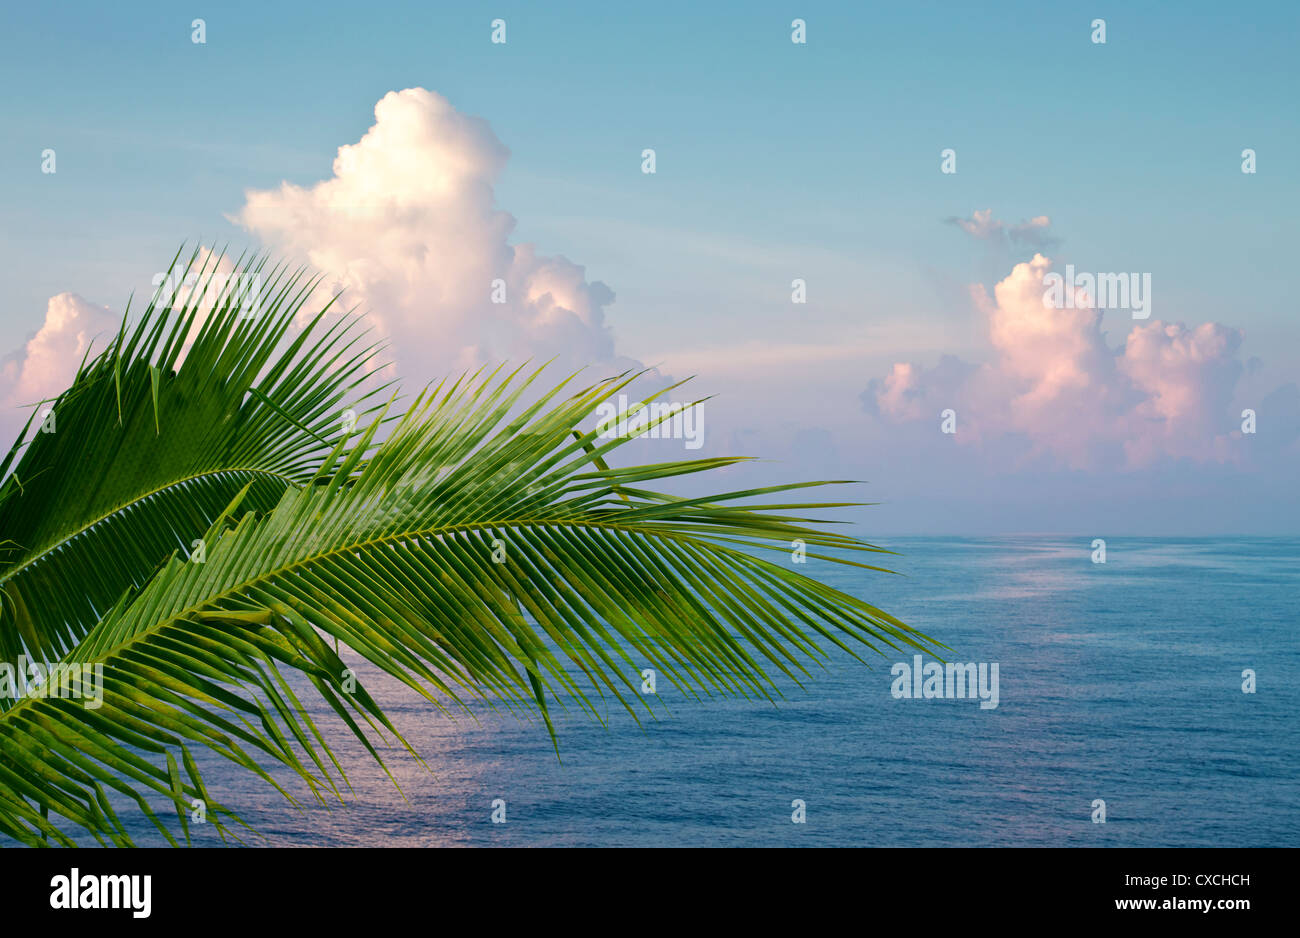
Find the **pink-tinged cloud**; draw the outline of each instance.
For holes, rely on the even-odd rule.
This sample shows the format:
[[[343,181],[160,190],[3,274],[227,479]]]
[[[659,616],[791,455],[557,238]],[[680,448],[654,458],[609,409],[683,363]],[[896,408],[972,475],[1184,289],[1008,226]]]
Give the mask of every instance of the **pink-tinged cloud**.
[[[42,325],[23,345],[0,361],[0,434],[12,441],[31,413],[31,405],[54,398],[68,388],[83,360],[104,352],[115,339],[122,324],[121,313],[91,303],[75,293],[65,292],[50,298]],[[243,290],[249,302],[262,291],[251,279],[246,290],[234,276],[234,264],[228,256],[216,256],[209,248],[200,245],[189,277],[182,279],[180,269],[169,278],[159,271],[152,288],[151,301],[159,308],[195,307],[197,314],[176,363],[182,364],[195,336],[214,308],[224,303],[232,292]]]
[[[1060,242],[1050,232],[1051,222],[1048,216],[1040,215],[1014,225],[1009,225],[992,217],[991,209],[974,210],[971,218],[952,217],[946,220],[978,240],[991,241],[1008,240],[1014,244],[1045,249]]]
[[[971,288],[975,308],[987,318],[989,361],[976,367],[946,355],[934,369],[914,363],[896,363],[886,377],[873,381],[862,397],[869,410],[892,422],[937,421],[943,408],[958,411],[958,443],[991,446],[1012,435],[1028,442],[1030,456],[1046,456],[1072,468],[1098,468],[1122,453],[1122,463],[1135,468],[1167,457],[1217,463],[1235,458],[1229,443],[1234,426],[1231,403],[1243,367],[1236,356],[1241,340],[1241,332],[1212,322],[1192,328],[1158,321],[1136,324],[1120,348],[1111,349],[1101,328],[1102,316],[1081,291],[1075,293],[1076,308],[1058,309],[1046,302],[1044,280],[1053,262],[1039,254],[1020,264],[989,293],[981,284]]]
[[[54,397],[67,388],[88,351],[92,356],[104,350],[116,336],[121,317],[104,307],[95,306],[76,294],[63,292],[49,299],[43,323],[22,348],[0,361],[0,408],[3,412],[3,427],[16,433],[28,413],[19,409]]]
[[[286,183],[271,191],[249,191],[237,220],[277,252],[303,258],[326,277],[321,294],[345,291],[346,306],[358,305],[390,343],[389,355],[404,379],[421,383],[459,369],[505,360],[558,358],[567,366],[632,364],[617,357],[604,312],[615,296],[603,283],[587,281],[584,268],[560,256],[544,256],[532,244],[508,244],[516,220],[495,206],[494,186],[510,154],[484,120],[460,113],[443,96],[419,87],[386,94],[375,106],[375,123],[357,143],[339,147],[331,178],[306,188]]]
[[[1203,323],[1193,328],[1158,321],[1135,326],[1128,337],[1119,369],[1145,396],[1134,412],[1148,431],[1125,442],[1131,460],[1139,463],[1152,462],[1162,450],[1179,455],[1227,460],[1228,456],[1226,426],[1233,426],[1229,407],[1235,386],[1244,368],[1235,356],[1241,342],[1241,332],[1215,323]],[[1205,450],[1196,445],[1197,440],[1206,442]]]

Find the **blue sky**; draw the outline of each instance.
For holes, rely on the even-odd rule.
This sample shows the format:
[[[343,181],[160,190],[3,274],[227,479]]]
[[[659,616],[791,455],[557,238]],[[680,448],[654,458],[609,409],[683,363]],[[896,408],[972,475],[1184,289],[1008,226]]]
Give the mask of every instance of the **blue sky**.
[[[1242,330],[1238,359],[1253,370],[1233,391],[1232,412],[1300,376],[1296,294],[1288,275],[1298,237],[1296,5],[1043,3],[870,5],[794,3],[608,5],[603,3],[310,4],[215,3],[180,11],[171,4],[7,6],[0,38],[6,145],[0,149],[0,246],[11,294],[0,328],[0,351],[17,350],[42,323],[50,297],[67,291],[119,311],[184,240],[259,245],[257,236],[233,221],[251,191],[327,180],[338,146],[356,143],[375,122],[374,105],[389,91],[420,87],[442,94],[459,113],[483,118],[510,155],[494,186],[495,203],[517,221],[509,241],[570,259],[618,296],[603,312],[618,354],[680,375],[699,371],[703,391],[720,393],[716,432],[769,445],[796,475],[831,467],[893,486],[886,527],[906,531],[1077,530],[1092,516],[1062,513],[1056,492],[1095,489],[1101,470],[1035,459],[1009,466],[968,449],[979,492],[925,499],[921,484],[934,457],[863,412],[858,395],[902,360],[930,368],[946,353],[979,364],[991,354],[967,287],[980,282],[990,291],[1033,251],[968,237],[944,220],[986,209],[1006,224],[1049,215],[1056,258],[1086,270],[1151,272],[1156,318]],[[1187,498],[1220,502],[1239,489],[1237,467],[1182,458],[1136,466],[1114,485],[1115,517],[1151,534],[1184,531]],[[1295,530],[1295,495],[1282,509],[1210,512],[1210,530]],[[1250,469],[1257,488],[1285,500],[1293,448]],[[1133,323],[1109,310],[1101,324],[1115,347]],[[791,278],[807,279],[809,303],[791,307]],[[958,173],[939,173],[939,152],[957,150]],[[507,44],[489,43],[490,21],[507,20]],[[190,42],[192,17],[206,18],[207,44]],[[642,148],[656,148],[657,174],[640,173]],[[794,17],[807,21],[807,45],[789,42]],[[44,148],[56,148],[58,173],[39,173]],[[1239,172],[1245,147],[1257,150],[1258,173]],[[1106,19],[1107,44],[1091,43],[1091,21]]]

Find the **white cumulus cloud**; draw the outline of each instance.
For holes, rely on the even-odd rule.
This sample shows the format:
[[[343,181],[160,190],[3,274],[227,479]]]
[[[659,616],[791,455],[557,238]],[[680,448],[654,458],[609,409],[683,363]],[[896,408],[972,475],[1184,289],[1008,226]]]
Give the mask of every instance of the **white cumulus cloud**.
[[[604,311],[615,296],[605,284],[588,280],[584,268],[561,256],[545,256],[533,244],[509,244],[515,218],[496,207],[494,188],[510,154],[484,120],[460,113],[443,96],[420,87],[386,94],[375,106],[375,123],[358,142],[339,147],[331,178],[306,187],[285,183],[273,190],[249,191],[237,220],[275,251],[301,257],[325,276],[321,295],[344,291],[346,306],[358,305],[390,343],[389,355],[404,381],[420,383],[485,363],[557,358],[566,366],[628,367],[636,363],[618,357]]]

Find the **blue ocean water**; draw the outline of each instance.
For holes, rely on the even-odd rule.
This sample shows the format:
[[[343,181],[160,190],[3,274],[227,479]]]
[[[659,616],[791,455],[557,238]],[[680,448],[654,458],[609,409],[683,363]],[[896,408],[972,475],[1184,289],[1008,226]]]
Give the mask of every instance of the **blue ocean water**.
[[[951,661],[999,664],[999,705],[983,710],[976,699],[894,699],[890,666],[912,656],[895,653],[866,667],[839,653],[801,690],[788,684],[780,706],[741,700],[692,701],[663,693],[671,714],[639,726],[621,709],[610,710],[608,729],[577,713],[559,719],[560,761],[541,724],[489,713],[476,722],[439,716],[399,685],[362,674],[428,765],[428,772],[398,750],[387,756],[406,800],[355,744],[340,747],[354,790],[345,804],[294,809],[262,782],[207,759],[208,786],[266,835],[256,842],[281,845],[886,846],[1300,846],[1300,632],[1300,538],[1107,539],[1107,563],[1092,563],[1090,537],[890,538],[885,545],[902,553],[885,564],[907,576],[896,577],[812,561],[803,570],[870,601],[953,647]],[[1242,693],[1243,669],[1257,672],[1257,693]],[[491,823],[493,799],[505,800],[506,824]],[[791,823],[793,800],[806,803],[806,824]],[[210,825],[196,827],[196,843],[218,843]],[[1105,801],[1106,823],[1093,822],[1095,799]]]

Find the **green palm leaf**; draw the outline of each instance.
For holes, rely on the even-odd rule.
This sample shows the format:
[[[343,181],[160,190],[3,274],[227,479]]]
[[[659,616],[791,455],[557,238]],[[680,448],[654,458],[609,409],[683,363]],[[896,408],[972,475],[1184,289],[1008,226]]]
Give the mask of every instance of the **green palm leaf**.
[[[604,457],[627,441],[580,430],[596,408],[633,380],[625,374],[564,397],[565,383],[542,394],[530,390],[537,377],[495,372],[439,386],[418,398],[381,444],[374,445],[379,415],[357,441],[340,441],[307,485],[286,488],[274,509],[264,515],[235,506],[209,530],[204,564],[172,557],[139,594],[114,606],[64,660],[104,666],[103,706],[93,710],[56,695],[24,698],[0,714],[0,830],[27,843],[71,842],[73,828],[114,844],[130,840],[104,792],[115,790],[146,809],[149,796],[173,802],[182,817],[189,798],[210,799],[189,751],[203,746],[275,784],[275,766],[303,780],[322,798],[347,779],[284,677],[285,668],[300,671],[362,742],[395,732],[376,703],[350,676],[334,642],[401,681],[441,710],[464,708],[473,700],[538,710],[551,728],[550,706],[568,697],[600,718],[592,697],[612,697],[634,714],[647,705],[637,691],[642,667],[654,667],[689,695],[773,696],[776,672],[800,682],[830,643],[849,652],[936,644],[875,607],[761,556],[764,550],[788,551],[791,540],[855,555],[880,549],[818,527],[797,513],[833,504],[752,502],[805,486],[787,485],[686,500],[642,487],[737,462],[724,457],[610,469]],[[46,691],[78,691],[76,677],[50,679]],[[879,569],[838,555],[813,554],[829,561]],[[216,805],[218,820],[235,816]],[[150,813],[167,837],[169,825]]]
[[[265,512],[275,505],[286,488],[310,480],[337,437],[345,399],[370,372],[367,347],[349,316],[326,328],[324,310],[292,341],[288,330],[314,283],[257,259],[236,266],[227,289],[214,275],[221,258],[210,256],[198,265],[196,253],[180,266],[174,258],[168,281],[196,280],[187,300],[173,309],[168,296],[155,297],[134,326],[123,325],[101,354],[81,367],[70,389],[35,412],[23,434],[39,426],[24,447],[21,437],[0,464],[0,540],[0,661],[16,662],[21,653],[40,661],[55,660],[72,648],[128,588],[141,587],[174,549],[189,549],[240,490],[247,488],[244,507]],[[256,294],[232,286],[261,283]]]

